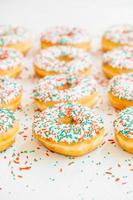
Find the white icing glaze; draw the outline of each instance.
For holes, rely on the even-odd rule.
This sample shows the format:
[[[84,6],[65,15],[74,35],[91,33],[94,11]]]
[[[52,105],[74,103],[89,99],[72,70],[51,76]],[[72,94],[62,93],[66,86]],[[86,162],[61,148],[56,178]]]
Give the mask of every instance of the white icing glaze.
[[[129,45],[133,45],[133,26],[131,25],[125,24],[121,24],[123,25],[115,25],[111,27],[106,31],[104,35],[106,39],[108,39],[116,43],[120,43],[125,45],[125,44]]]
[[[117,118],[114,122],[114,127],[117,133],[119,132],[125,136],[131,138],[133,138],[133,107],[128,107],[130,108],[127,108],[121,112],[120,112],[118,117]]]
[[[133,73],[128,73],[126,74],[118,75],[112,78],[109,85],[108,91],[112,93],[115,96],[121,99],[126,99],[130,101],[133,101]]]
[[[107,52],[107,53],[104,54],[103,59],[103,63],[108,63],[106,64],[112,65],[110,66],[114,68],[125,69],[133,69],[133,47],[129,47],[125,46],[123,47],[117,48]]]
[[[16,120],[14,112],[8,109],[3,108],[1,109],[0,110],[0,135],[5,134],[6,134],[7,131],[14,126],[14,123]]]
[[[29,40],[30,36],[28,31],[25,28],[21,27],[16,27],[18,26],[14,27],[9,25],[0,25],[0,46],[3,46],[11,44],[15,44],[20,42],[24,42],[25,40]]]
[[[87,30],[76,27],[67,27],[59,26],[61,27],[56,27],[50,28],[43,32],[41,36],[41,40],[44,40],[52,43],[65,44],[63,45],[68,44],[75,44],[85,42],[90,42],[90,36]]]
[[[87,107],[78,104],[72,103],[62,103],[50,108],[48,108],[42,112],[39,113],[34,116],[33,131],[35,134],[39,135],[43,138],[57,142],[63,142],[70,143],[77,142],[85,140],[90,140],[98,134],[100,130],[104,128],[103,121],[101,117],[93,110]],[[67,124],[61,123],[60,124],[59,119],[64,117],[66,116],[71,118],[76,122],[73,124]]]

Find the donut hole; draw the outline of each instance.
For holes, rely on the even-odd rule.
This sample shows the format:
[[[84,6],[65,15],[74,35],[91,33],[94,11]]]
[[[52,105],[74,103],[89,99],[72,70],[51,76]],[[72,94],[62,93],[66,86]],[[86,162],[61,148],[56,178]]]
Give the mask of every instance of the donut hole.
[[[73,117],[69,116],[63,116],[65,117],[61,117],[58,119],[59,123],[64,124],[75,124],[75,119],[74,121]]]
[[[56,87],[57,90],[65,90],[71,88],[71,84],[70,83],[66,83],[66,84],[59,86]]]
[[[57,59],[61,61],[69,62],[73,60],[73,57],[72,57],[68,55],[60,55]]]

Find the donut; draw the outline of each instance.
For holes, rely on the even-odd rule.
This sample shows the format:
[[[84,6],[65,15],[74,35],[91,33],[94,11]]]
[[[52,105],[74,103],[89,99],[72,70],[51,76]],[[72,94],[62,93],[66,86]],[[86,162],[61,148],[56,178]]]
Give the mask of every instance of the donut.
[[[111,49],[119,47],[124,46],[133,46],[133,25],[125,24],[121,24],[119,25],[114,25],[109,28],[105,33],[102,38],[102,47],[103,51],[113,50]]]
[[[56,26],[58,27],[53,27],[46,30],[41,34],[40,42],[41,46],[41,48],[48,48],[48,47],[60,45],[71,46],[84,49],[85,50],[90,50],[91,48],[90,34],[89,34],[87,30],[77,27],[72,27]]]
[[[22,94],[22,86],[15,80],[8,77],[0,77],[0,108],[16,109],[20,103],[21,102]]]
[[[18,51],[14,49],[3,47],[5,48],[0,48],[0,76],[8,75],[8,76],[12,77],[16,77],[21,73],[22,69],[22,58],[23,58],[22,54]]]
[[[20,51],[21,53],[26,54],[32,46],[32,42],[28,31],[25,28],[16,26],[4,25],[0,25],[0,47],[7,47],[14,48]]]
[[[128,152],[133,153],[133,107],[128,107],[130,108],[127,108],[119,113],[119,115],[115,120],[113,124],[114,126],[115,132],[115,136],[118,143],[121,148]]]
[[[130,106],[133,106],[133,73],[126,73],[128,74],[124,74],[118,75],[112,78],[109,84],[108,91],[108,96],[111,103],[115,108],[119,109],[123,109]]]
[[[11,146],[15,141],[15,137],[17,132],[18,132],[19,128],[19,124],[15,117],[15,116],[14,112],[8,109],[4,108],[0,108],[0,152],[4,151],[5,150]]]
[[[80,156],[89,152],[95,149],[102,143],[104,134],[104,127],[102,118],[93,110],[85,106],[79,104],[73,103],[60,103],[53,107],[48,108],[45,110],[41,112],[35,114],[34,118],[33,127],[33,136],[43,144],[44,146],[53,151],[60,154],[72,156]]]
[[[133,72],[133,47],[123,46],[125,47],[122,47],[116,48],[110,51],[106,52],[103,56],[103,67],[102,65],[103,71],[104,73],[107,78],[111,78],[116,75],[119,74],[131,72]]]
[[[88,77],[82,77],[74,75],[68,76],[70,75],[64,74],[60,74],[62,75],[48,76],[41,78],[36,87],[33,91],[33,97],[36,104],[40,110],[43,110],[49,107],[53,106],[58,103],[65,102],[76,102],[90,107],[94,105],[97,102],[98,98],[97,86],[96,82],[93,78],[86,76]]]
[[[52,47],[45,49],[41,50],[35,57],[33,64],[34,66],[35,74],[41,77],[48,75],[65,74],[63,73],[71,74],[76,73],[84,76],[90,74],[91,68],[93,64],[93,59],[92,55],[86,52],[85,53],[82,49],[74,48],[76,47],[62,46],[55,46],[57,47]]]

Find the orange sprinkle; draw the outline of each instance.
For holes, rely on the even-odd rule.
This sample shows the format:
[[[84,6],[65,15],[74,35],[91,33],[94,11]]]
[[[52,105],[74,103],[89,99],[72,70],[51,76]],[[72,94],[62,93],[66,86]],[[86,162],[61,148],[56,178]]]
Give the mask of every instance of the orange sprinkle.
[[[15,164],[18,164],[21,163],[15,160],[14,161]]]
[[[18,176],[19,178],[23,178],[23,176],[19,175]]]
[[[60,168],[60,172],[64,171],[62,170],[64,169]]]
[[[30,165],[29,167],[20,167],[19,170],[27,170],[31,169]]]
[[[74,164],[73,160],[72,162],[68,163],[68,167],[69,166],[73,164]]]
[[[104,172],[107,174],[112,175],[112,173],[110,172]]]
[[[115,180],[117,183],[120,179],[121,178],[116,178]]]

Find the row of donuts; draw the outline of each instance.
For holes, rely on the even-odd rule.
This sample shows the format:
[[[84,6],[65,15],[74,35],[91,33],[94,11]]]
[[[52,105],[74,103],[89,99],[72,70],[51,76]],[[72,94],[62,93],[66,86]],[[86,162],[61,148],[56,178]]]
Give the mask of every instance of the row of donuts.
[[[47,107],[52,106],[58,103],[63,102],[72,102],[74,101],[81,104],[91,107],[96,104],[99,94],[97,84],[93,78],[89,76],[85,77],[81,77],[76,75],[72,75],[70,76],[66,74],[60,74],[62,75],[47,76],[39,80],[33,91],[33,97],[36,104],[41,111]],[[124,74],[115,76],[110,82],[108,88],[108,96],[110,101],[114,107],[119,109],[123,109],[129,106],[133,106],[133,73]],[[21,84],[16,80],[3,75],[0,79],[0,108],[16,109],[21,102],[23,89]]]
[[[44,31],[41,35],[40,39],[41,47],[44,48],[60,45],[67,45],[81,48],[85,50],[90,50],[92,45],[91,39],[90,35],[87,30],[77,27],[76,27],[55,26],[57,27],[50,28]],[[26,54],[33,44],[33,42],[29,33],[25,28],[16,26],[5,25],[1,25],[0,28],[0,46],[15,48],[24,54]],[[121,24],[119,25],[114,25],[109,28],[108,29],[104,34],[101,41],[102,45],[102,48],[104,51],[111,50],[117,47],[128,46],[133,46],[133,25],[127,24]]]
[[[35,55],[33,63],[35,72],[39,77],[43,77],[47,75],[52,75],[64,73],[71,74],[76,73],[74,74],[87,75],[91,73],[91,68],[93,71],[93,59],[94,59],[91,53],[83,51],[83,50],[78,48],[67,46],[57,46],[55,47],[51,47],[41,50]],[[111,78],[119,74],[133,72],[133,47],[132,47],[122,46],[124,47],[116,48],[103,54],[102,65],[102,67],[103,71],[107,78]],[[7,75],[12,77],[16,77],[21,73],[23,64],[23,57],[21,53],[14,49],[5,47],[1,47],[3,48],[0,48],[0,75]]]
[[[41,112],[36,113],[34,117],[33,127],[32,129],[34,137],[38,140],[46,147],[54,152],[65,155],[74,156],[80,156],[93,150],[97,148],[103,141],[105,131],[104,124],[102,117],[92,109],[83,105],[75,103],[61,103],[54,106],[48,108]],[[128,152],[133,153],[133,107],[129,107],[124,110],[120,112],[118,116],[113,123],[116,140],[121,147]],[[0,110],[0,152],[5,150],[12,145],[15,141],[15,136],[19,129],[19,124],[15,116],[14,112],[8,109],[4,108]]]
[[[0,26],[0,59],[0,92],[0,152],[1,152],[9,148],[15,141],[16,134],[18,133],[19,129],[19,123],[15,116],[15,113],[11,110],[16,108],[20,104],[22,93],[22,87],[17,81],[12,79],[8,77],[4,77],[4,75],[7,75],[11,77],[15,77],[19,75],[21,73],[22,69],[22,54],[20,53],[26,54],[28,51],[32,46],[32,41],[29,34],[27,30],[21,27],[14,27],[6,25],[1,25],[3,26]]]
[[[45,137],[39,137],[46,131],[46,127],[41,123],[43,119],[41,119],[41,122],[38,120],[39,127],[35,130],[37,131],[41,127],[40,135],[34,134],[36,138],[40,140],[46,147],[59,153],[67,155],[81,155],[96,148],[101,142],[103,138],[103,132],[105,131],[100,131],[99,136],[95,133],[95,137],[89,133],[93,132],[98,132],[94,129],[99,125],[94,126],[95,123],[91,121],[91,117],[85,120],[85,124],[81,123],[84,119],[82,119],[82,115],[79,115],[81,120],[77,123],[78,120],[76,118],[76,125],[74,117],[69,114],[72,113],[73,108],[75,114],[75,111],[73,103],[69,103],[69,105],[65,104],[60,107],[73,107],[70,109],[67,108],[69,111],[67,115],[59,112],[60,110],[57,111],[57,115],[54,114],[53,122],[52,120],[51,122],[52,116],[49,120],[50,113],[45,116],[48,117],[49,121],[47,121],[48,126],[48,130],[46,132]],[[89,107],[91,102],[92,106],[95,101],[92,101],[92,96],[90,99],[90,95],[91,92],[95,94],[94,97],[96,97],[95,91],[89,91],[85,90],[85,86],[92,86],[91,83],[90,78],[86,77],[78,79],[76,75],[70,74],[77,71],[73,70],[73,72],[67,73],[72,75],[60,75],[54,76],[55,80],[57,78],[58,80],[53,81],[53,77],[51,77],[51,81],[48,76],[44,82],[41,79],[42,84],[40,84],[42,88],[49,89],[45,97],[44,93],[38,94],[38,89],[34,91],[34,95],[42,98],[40,102],[42,103],[42,99],[48,100],[49,102],[54,100],[54,104],[60,102],[62,96],[67,103],[73,94],[75,99],[71,100],[74,101],[83,96],[84,97],[88,93],[89,93],[86,99],[82,98],[79,103],[84,105],[86,102]],[[75,52],[78,51],[82,53],[85,54],[82,50],[77,49],[68,47],[62,47],[58,46],[58,48],[56,47],[50,48],[53,49],[52,54],[47,53],[46,59],[44,64],[49,67],[49,60],[51,64],[55,61],[51,68],[52,70],[56,64],[55,58],[58,58],[59,63],[63,64],[62,67],[66,66],[68,62],[70,64],[71,60],[75,60],[71,54],[67,49],[71,49]],[[54,143],[54,140],[51,141],[52,137],[54,136],[58,138],[64,137],[66,135],[69,140],[74,137],[74,138],[79,137],[77,142],[71,145],[70,146],[69,141],[67,144],[58,142]],[[87,63],[90,58],[88,60],[88,56],[87,52],[85,57],[80,58],[80,71],[81,73],[83,64]],[[81,133],[78,135],[82,135],[82,139],[86,138],[87,134],[91,137],[90,141],[80,143],[79,136],[74,134]],[[61,73],[46,73],[41,76],[59,74]],[[56,50],[61,48],[68,51],[61,51],[61,53]],[[86,62],[81,62],[82,59],[87,57]],[[52,105],[48,104],[49,105],[44,105],[44,109],[45,108]],[[81,91],[80,94],[81,96],[79,97],[77,91]],[[85,128],[87,124],[87,133],[85,132],[86,128]],[[67,93],[66,93],[65,89],[69,89]],[[57,132],[61,130],[61,135]],[[87,75],[86,73],[82,73],[82,75]],[[71,88],[77,88],[71,91]],[[67,129],[67,134],[65,133],[65,129]],[[42,109],[42,105],[38,104]],[[88,126],[89,124],[94,125],[92,126]],[[48,94],[52,92],[51,96]],[[53,128],[50,126],[54,124]],[[75,67],[75,64],[71,65]],[[52,87],[49,87],[50,83]],[[54,99],[50,98],[54,96]],[[49,108],[51,113],[52,111],[51,109]],[[59,130],[63,126],[63,129]],[[48,134],[50,136],[47,138]],[[56,133],[55,130],[58,130]],[[86,72],[86,68],[84,71]],[[77,107],[78,110],[78,103]],[[63,111],[66,112],[66,110]],[[84,117],[84,112],[83,115]],[[43,128],[43,133],[42,131]]]
[[[55,74],[60,73],[82,73],[86,75],[90,72],[90,68],[93,64],[91,62],[91,55],[87,54],[81,50],[86,50],[90,49],[91,44],[90,37],[88,32],[80,28],[72,27],[54,27],[43,32],[41,36],[40,41],[41,46],[45,50],[41,50],[35,57],[34,64],[34,68],[37,75],[42,76]],[[133,52],[133,27],[130,25],[118,25],[110,28],[104,35],[102,39],[102,50],[111,50],[108,52],[103,54],[103,63],[102,68],[105,75],[109,78],[122,73],[133,72],[133,62],[132,58]],[[20,27],[0,26],[0,47],[8,47],[16,49],[25,54],[31,47],[32,40],[29,34],[25,29]],[[6,48],[2,48],[0,51],[0,75],[7,75],[15,77],[21,73],[22,69],[21,65],[22,55],[15,50]],[[77,58],[76,67],[74,61],[76,56],[76,60]],[[62,61],[67,61],[69,65],[67,65]],[[48,47],[52,47],[54,48],[46,49]],[[23,50],[19,47],[26,48]],[[78,49],[73,47],[80,47]],[[112,47],[108,46],[112,44]]]

